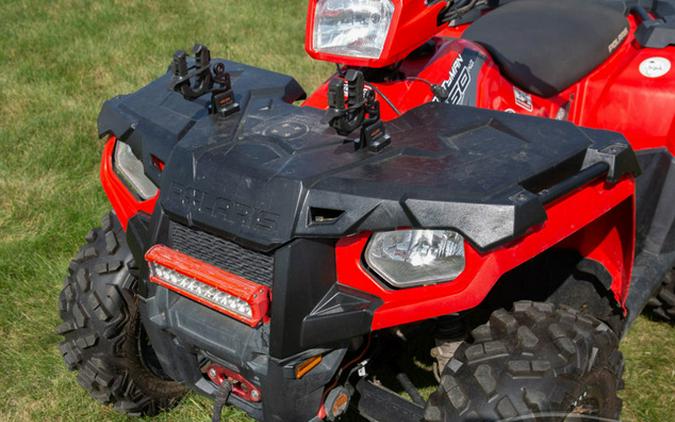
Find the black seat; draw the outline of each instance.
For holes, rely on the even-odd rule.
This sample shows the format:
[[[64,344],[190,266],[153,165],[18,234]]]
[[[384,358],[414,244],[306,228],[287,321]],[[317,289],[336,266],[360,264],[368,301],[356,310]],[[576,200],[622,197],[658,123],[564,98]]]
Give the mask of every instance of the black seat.
[[[486,47],[500,67],[503,74],[519,87],[538,96],[549,97],[555,95],[579,80],[605,61],[628,34],[628,22],[620,9],[599,1],[587,0],[517,0],[500,7],[480,18],[465,31],[463,38],[477,42]]]

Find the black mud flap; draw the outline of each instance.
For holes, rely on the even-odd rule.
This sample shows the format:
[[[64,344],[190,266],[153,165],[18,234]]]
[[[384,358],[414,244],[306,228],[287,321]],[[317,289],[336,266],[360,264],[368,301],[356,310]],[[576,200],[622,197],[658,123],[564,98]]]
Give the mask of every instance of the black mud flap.
[[[423,420],[424,414],[424,408],[406,400],[397,394],[385,388],[376,385],[365,379],[361,379],[356,385],[356,389],[359,395],[355,405],[359,413],[371,421],[386,422],[390,421],[409,422],[419,422]]]
[[[628,320],[624,334],[642,311],[650,297],[656,292],[665,276],[675,265],[675,205],[675,160],[666,149],[653,149],[638,152],[637,157],[643,174],[637,178],[636,189],[637,215],[637,234],[636,257],[626,306],[629,312]]]

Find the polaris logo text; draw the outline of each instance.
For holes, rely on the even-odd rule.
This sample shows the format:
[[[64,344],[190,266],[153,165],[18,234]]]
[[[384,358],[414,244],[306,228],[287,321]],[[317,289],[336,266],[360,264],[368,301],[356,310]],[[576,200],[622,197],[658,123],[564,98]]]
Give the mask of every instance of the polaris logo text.
[[[229,223],[264,231],[276,231],[277,227],[278,214],[268,211],[257,209],[241,202],[222,197],[217,197],[211,194],[190,187],[186,187],[174,182],[170,188],[170,195],[174,201],[180,203],[183,208],[191,212],[194,212],[216,218]]]
[[[624,28],[618,35],[610,44],[608,48],[609,53],[612,53],[621,43],[627,36],[628,34],[628,28]]]

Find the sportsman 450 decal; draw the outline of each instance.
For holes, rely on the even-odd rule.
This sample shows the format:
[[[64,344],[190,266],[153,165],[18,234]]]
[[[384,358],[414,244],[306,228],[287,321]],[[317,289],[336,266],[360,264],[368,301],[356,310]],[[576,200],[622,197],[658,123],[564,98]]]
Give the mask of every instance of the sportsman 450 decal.
[[[442,86],[447,89],[449,96],[444,102],[446,103],[460,105],[476,105],[476,82],[481,66],[486,59],[477,51],[465,48],[457,57],[453,63],[450,70],[448,79],[443,82]],[[438,102],[442,101],[436,96],[433,101]]]

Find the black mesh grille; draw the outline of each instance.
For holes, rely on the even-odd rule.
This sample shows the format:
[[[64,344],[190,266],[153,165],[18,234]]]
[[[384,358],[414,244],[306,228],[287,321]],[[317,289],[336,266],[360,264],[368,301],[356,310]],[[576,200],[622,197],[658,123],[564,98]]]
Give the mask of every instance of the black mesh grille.
[[[170,225],[170,241],[173,248],[181,252],[216,266],[222,269],[255,282],[271,286],[273,278],[273,257],[265,254],[242,247],[235,243],[198,230],[194,230],[172,221]]]

